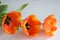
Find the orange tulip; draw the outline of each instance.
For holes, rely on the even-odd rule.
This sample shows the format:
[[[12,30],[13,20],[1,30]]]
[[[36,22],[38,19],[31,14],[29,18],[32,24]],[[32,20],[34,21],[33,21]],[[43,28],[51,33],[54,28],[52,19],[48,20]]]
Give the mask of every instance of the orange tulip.
[[[20,19],[21,17],[21,13],[19,12],[14,11],[7,13],[4,17],[2,23],[2,27],[5,32],[10,34],[14,34],[15,33],[17,29],[21,24],[22,23]]]
[[[51,15],[46,18],[45,19],[43,23],[43,27],[48,36],[53,36],[54,30],[55,32],[57,28],[56,25],[56,19],[53,13],[52,15]]]
[[[27,17],[23,22],[22,26],[23,30],[27,36],[33,36],[37,35],[40,31],[40,25],[41,25],[39,20],[35,18],[37,17],[35,15],[31,15]]]

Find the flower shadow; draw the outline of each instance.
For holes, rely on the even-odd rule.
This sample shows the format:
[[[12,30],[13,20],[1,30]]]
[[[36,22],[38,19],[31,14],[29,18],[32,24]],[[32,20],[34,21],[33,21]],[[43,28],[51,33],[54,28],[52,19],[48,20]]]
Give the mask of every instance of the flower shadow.
[[[1,37],[4,33],[5,32],[1,29],[3,28],[0,28],[0,35]]]
[[[27,37],[24,33],[23,31],[19,31],[14,35],[11,37],[15,40],[48,40],[50,37],[47,36],[43,30],[41,33],[34,37]]]
[[[16,34],[10,35],[3,33],[4,32],[0,33],[1,34],[3,34],[1,38],[0,39],[6,40],[47,40],[51,37],[46,36],[44,31],[42,29],[41,34],[40,32],[37,36],[31,37],[27,37],[22,30],[18,31],[17,30]],[[3,39],[3,38],[4,38],[5,39]]]

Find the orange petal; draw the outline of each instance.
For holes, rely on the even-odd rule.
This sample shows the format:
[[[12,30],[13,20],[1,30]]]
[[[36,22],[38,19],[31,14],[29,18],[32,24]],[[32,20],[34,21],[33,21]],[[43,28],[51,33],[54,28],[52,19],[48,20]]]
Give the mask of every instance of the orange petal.
[[[52,26],[51,31],[56,31],[57,29],[57,27],[53,27]]]
[[[57,27],[56,26],[56,19],[54,15],[52,15],[54,14],[50,15],[46,18],[45,19],[43,23],[43,26],[44,30],[48,33],[46,34],[53,35],[53,32],[56,31]],[[54,26],[55,26],[55,27],[54,28]],[[52,32],[51,33],[51,31],[52,31]]]
[[[32,21],[34,20],[28,20],[28,22],[29,24],[35,26],[33,25],[37,26],[35,25],[41,25],[40,21],[36,19],[37,20]]]
[[[4,24],[3,25],[5,26],[2,26],[3,30],[7,33],[10,34],[14,34],[16,31],[15,25],[14,27],[13,24],[8,25]]]
[[[53,32],[49,31],[50,32],[46,32],[46,35],[50,37],[53,36]]]
[[[20,12],[12,11],[11,13],[10,11],[7,15],[12,18],[12,20],[20,19],[21,17],[21,13]]]
[[[40,31],[40,26],[31,26],[30,30],[28,30],[29,32],[29,36],[33,36],[37,35]]]

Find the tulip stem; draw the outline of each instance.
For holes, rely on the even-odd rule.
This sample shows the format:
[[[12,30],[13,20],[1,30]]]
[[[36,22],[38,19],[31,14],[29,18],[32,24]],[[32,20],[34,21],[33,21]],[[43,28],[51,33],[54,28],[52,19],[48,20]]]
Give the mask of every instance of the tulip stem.
[[[17,11],[19,12],[23,10],[28,4],[23,4],[21,7],[16,10]]]

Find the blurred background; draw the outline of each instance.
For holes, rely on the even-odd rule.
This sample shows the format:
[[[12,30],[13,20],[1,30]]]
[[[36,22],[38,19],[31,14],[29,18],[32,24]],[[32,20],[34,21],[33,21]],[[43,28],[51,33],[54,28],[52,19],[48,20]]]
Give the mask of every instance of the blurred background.
[[[24,19],[28,16],[32,14],[35,14],[39,20],[43,23],[44,19],[51,14],[55,14],[55,15],[57,19],[57,29],[58,27],[57,31],[56,31],[54,36],[50,38],[44,37],[44,35],[41,35],[42,33],[35,37],[31,38],[29,38],[25,36],[24,35],[23,31],[18,31],[16,34],[12,35],[8,35],[5,33],[0,29],[0,40],[60,40],[60,34],[59,36],[60,32],[59,29],[60,31],[60,0],[0,0],[1,2],[1,4],[7,4],[8,5],[8,9],[7,12],[13,11],[17,9],[23,4],[29,3],[28,4],[28,6],[23,10],[21,12],[23,16],[21,17]]]

